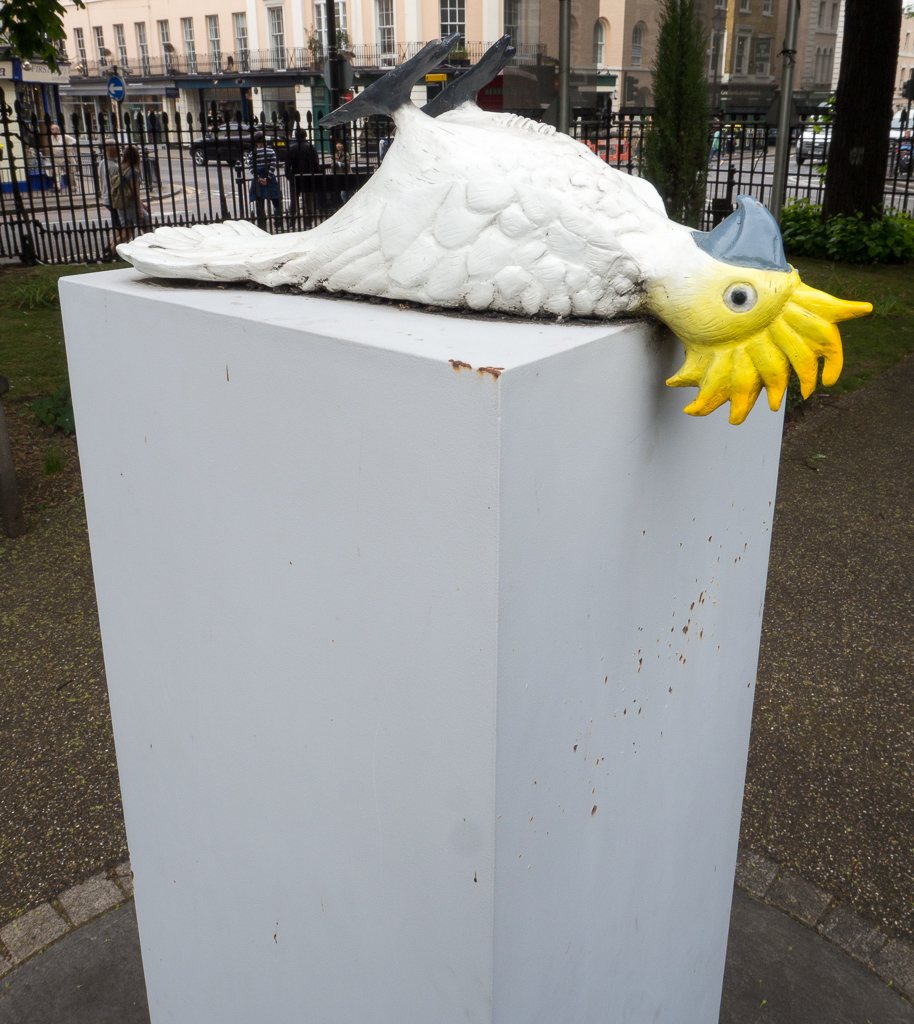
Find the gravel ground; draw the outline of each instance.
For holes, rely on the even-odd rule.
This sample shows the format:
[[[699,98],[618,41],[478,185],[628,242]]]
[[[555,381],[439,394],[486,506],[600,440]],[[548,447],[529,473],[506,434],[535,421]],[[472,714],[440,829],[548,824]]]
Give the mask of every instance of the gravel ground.
[[[914,461],[914,357],[907,358],[866,389],[837,400],[786,433],[782,454],[741,837],[742,845],[793,866],[800,875],[843,898],[891,935],[914,938]]]
[[[0,923],[125,858],[126,847],[75,441],[16,414],[18,406],[5,407],[28,530],[18,541],[0,537],[0,740],[4,763],[0,777]],[[63,455],[64,471],[45,476],[43,458],[50,448]]]
[[[866,390],[822,404],[785,434],[741,839],[742,845],[789,865],[802,876],[839,895],[891,935],[914,939],[914,686],[914,359],[907,359]],[[30,532],[17,542],[0,538],[0,620],[4,634],[0,678],[0,728],[5,764],[0,780],[0,923],[125,858],[126,851],[75,446],[68,441],[66,472],[49,479],[40,470],[41,454],[56,439],[10,414]]]

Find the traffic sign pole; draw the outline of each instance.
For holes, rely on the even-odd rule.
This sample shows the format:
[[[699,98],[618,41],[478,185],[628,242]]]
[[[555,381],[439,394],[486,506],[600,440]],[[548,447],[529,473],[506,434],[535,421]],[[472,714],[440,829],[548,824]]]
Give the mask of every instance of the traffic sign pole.
[[[124,98],[126,93],[126,87],[123,79],[116,75],[111,75],[108,80],[107,87],[107,93],[111,100],[117,104],[117,122],[119,126],[121,122],[121,109],[120,105]]]

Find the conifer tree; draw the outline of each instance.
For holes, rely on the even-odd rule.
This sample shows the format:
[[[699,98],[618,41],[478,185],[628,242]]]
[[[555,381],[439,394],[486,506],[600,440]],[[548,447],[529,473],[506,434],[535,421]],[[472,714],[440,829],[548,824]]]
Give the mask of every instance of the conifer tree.
[[[706,35],[697,13],[695,0],[662,0],[656,58],[653,76],[654,110],[650,127],[645,137],[642,173],[658,189],[670,218],[699,228],[704,208],[709,147],[708,135],[710,114],[708,83],[706,73]]]

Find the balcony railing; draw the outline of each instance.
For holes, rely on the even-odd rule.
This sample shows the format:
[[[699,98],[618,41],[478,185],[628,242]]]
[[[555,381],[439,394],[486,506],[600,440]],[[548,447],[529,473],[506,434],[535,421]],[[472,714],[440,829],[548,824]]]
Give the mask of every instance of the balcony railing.
[[[132,57],[124,63],[111,58],[99,61],[73,62],[70,67],[71,81],[86,78],[106,78],[116,72],[129,80],[133,78],[165,78],[241,74],[254,72],[321,71],[328,54],[320,48],[297,47],[280,50],[268,49],[186,55],[172,53],[154,57]],[[356,69],[384,69],[398,66],[416,54],[425,43],[398,43],[390,49],[374,45],[357,45],[340,50]],[[481,42],[468,42],[444,63],[454,65],[475,64],[492,44]],[[511,62],[516,65],[542,64],[546,55],[545,43],[520,48]]]

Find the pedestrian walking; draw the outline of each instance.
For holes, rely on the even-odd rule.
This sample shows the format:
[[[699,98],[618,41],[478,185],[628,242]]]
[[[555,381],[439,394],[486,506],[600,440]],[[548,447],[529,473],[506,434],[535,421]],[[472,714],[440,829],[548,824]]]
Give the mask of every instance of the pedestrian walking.
[[[310,142],[306,131],[299,127],[295,133],[295,138],[286,155],[285,172],[290,184],[291,200],[289,210],[291,228],[300,214],[302,218],[302,227],[307,228],[313,226],[315,215],[315,190],[317,186],[316,175],[323,175],[323,168],[314,147]]]
[[[258,225],[265,228],[266,224],[265,203],[268,199],[272,203],[275,220],[279,223],[282,212],[281,195],[277,175],[277,159],[274,149],[266,144],[264,133],[259,131],[253,135],[254,148],[245,155],[245,167],[251,175],[249,198],[255,205]]]

